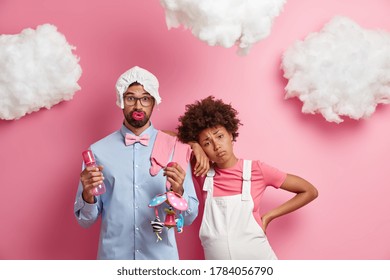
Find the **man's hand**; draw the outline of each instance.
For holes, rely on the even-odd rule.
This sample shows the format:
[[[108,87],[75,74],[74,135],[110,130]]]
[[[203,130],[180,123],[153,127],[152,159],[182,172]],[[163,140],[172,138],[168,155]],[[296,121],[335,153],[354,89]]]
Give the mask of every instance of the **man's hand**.
[[[80,177],[83,187],[82,198],[83,196],[84,201],[91,204],[95,203],[95,200],[93,192],[96,187],[103,183],[104,178],[102,173],[101,171],[103,170],[103,166],[99,166],[95,167],[90,166],[88,167],[87,167],[81,172]]]
[[[183,185],[186,174],[186,172],[182,169],[180,165],[175,162],[170,162],[164,170],[164,176],[167,176],[167,180],[171,185],[171,190],[181,195],[183,195],[184,191]]]

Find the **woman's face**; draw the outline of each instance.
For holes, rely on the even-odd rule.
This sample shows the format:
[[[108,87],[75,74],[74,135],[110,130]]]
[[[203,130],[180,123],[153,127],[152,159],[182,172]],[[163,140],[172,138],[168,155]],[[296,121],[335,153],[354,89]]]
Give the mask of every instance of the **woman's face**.
[[[221,126],[216,126],[216,127],[204,129],[199,135],[198,140],[199,143],[202,148],[211,161],[215,162],[219,168],[228,168],[234,166],[237,160],[234,154],[233,149],[233,138],[232,134],[227,131],[225,127]]]

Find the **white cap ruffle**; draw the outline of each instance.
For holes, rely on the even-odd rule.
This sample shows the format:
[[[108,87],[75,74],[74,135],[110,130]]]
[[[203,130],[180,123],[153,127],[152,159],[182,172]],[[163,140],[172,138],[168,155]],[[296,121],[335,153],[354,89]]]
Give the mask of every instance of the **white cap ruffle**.
[[[123,109],[124,107],[123,95],[127,90],[132,83],[137,82],[143,86],[146,92],[148,92],[155,99],[157,104],[161,103],[161,98],[158,91],[159,85],[158,79],[153,74],[146,70],[140,67],[136,66],[123,73],[118,79],[116,84],[117,100],[116,104]]]

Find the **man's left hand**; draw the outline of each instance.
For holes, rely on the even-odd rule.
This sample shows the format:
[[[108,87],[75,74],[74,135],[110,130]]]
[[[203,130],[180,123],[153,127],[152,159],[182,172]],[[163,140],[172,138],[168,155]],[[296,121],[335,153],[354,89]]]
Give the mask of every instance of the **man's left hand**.
[[[164,176],[168,176],[167,177],[168,182],[171,184],[171,190],[181,195],[183,195],[184,191],[183,185],[186,174],[186,173],[179,164],[175,162],[169,166],[167,166],[164,170]]]

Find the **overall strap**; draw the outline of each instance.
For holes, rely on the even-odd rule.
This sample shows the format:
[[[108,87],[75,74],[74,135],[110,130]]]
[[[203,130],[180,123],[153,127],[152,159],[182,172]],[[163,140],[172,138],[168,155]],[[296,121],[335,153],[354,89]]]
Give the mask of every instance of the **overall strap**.
[[[250,160],[244,160],[243,163],[243,176],[242,193],[241,200],[244,201],[250,200],[252,199],[251,194],[251,177],[252,165],[252,161]]]
[[[203,187],[203,191],[212,192],[213,188],[213,183],[214,185],[213,178],[215,174],[215,171],[213,167],[210,167],[209,172],[208,170],[207,175],[204,182]]]

